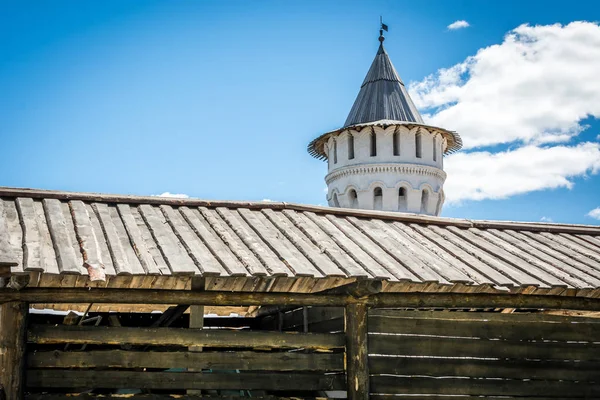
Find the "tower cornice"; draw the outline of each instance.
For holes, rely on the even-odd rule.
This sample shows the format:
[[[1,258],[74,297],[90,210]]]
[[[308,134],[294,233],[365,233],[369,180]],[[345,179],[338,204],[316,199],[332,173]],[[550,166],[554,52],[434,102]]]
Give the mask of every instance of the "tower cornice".
[[[437,178],[444,182],[447,176],[447,174],[441,169],[436,167],[409,163],[366,163],[342,167],[334,170],[325,176],[325,180],[326,184],[330,184],[336,180],[345,177],[355,175],[370,175],[380,173],[388,173],[406,175],[414,175],[429,176]]]

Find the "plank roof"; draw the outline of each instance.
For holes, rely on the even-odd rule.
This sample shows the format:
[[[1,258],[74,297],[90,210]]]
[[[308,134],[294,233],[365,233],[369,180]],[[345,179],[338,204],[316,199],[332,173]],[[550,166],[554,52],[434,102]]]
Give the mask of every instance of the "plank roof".
[[[34,278],[30,285],[74,287],[97,284],[115,287],[187,288],[192,277],[206,277],[214,289],[267,291],[316,291],[357,279],[382,279],[389,291],[502,290],[553,294],[600,295],[600,226],[465,220],[364,210],[332,208],[277,202],[244,202],[128,196],[7,188],[0,188],[0,268],[10,268],[11,274],[28,274]]]

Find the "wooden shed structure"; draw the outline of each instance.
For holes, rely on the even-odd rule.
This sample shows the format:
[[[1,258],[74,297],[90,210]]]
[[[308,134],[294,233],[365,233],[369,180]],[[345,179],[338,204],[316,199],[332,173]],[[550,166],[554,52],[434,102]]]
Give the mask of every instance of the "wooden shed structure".
[[[125,196],[0,188],[0,394],[1,400],[130,397],[143,399],[223,397],[393,399],[429,400],[500,399],[600,399],[600,227],[576,225],[477,221],[272,202],[236,202]]]

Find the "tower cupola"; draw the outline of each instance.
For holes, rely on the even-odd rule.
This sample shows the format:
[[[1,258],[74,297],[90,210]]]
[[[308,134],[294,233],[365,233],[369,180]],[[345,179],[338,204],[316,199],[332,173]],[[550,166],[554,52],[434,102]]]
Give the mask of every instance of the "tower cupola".
[[[308,145],[310,155],[328,162],[328,173],[325,178],[328,188],[327,199],[330,206],[339,207],[408,212],[439,216],[444,200],[443,184],[447,176],[443,169],[443,155],[459,150],[463,146],[458,133],[425,124],[394,67],[383,45],[383,29],[388,27],[382,24],[379,39],[380,45],[374,60],[362,84],[358,95],[342,128],[321,135]]]

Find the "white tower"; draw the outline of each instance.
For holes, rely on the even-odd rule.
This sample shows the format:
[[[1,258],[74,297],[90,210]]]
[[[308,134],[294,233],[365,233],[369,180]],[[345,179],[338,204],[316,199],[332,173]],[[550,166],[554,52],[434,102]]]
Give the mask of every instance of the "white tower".
[[[380,30],[380,46],[347,119],[342,128],[321,135],[309,144],[308,151],[314,157],[328,161],[328,173],[325,178],[328,188],[327,199],[330,206],[339,207],[409,212],[439,216],[444,200],[443,184],[447,175],[443,170],[443,155],[459,150],[463,144],[457,133],[424,124],[403,83],[391,62],[383,45],[383,30]]]

